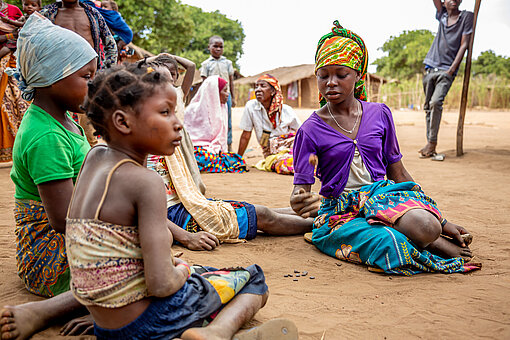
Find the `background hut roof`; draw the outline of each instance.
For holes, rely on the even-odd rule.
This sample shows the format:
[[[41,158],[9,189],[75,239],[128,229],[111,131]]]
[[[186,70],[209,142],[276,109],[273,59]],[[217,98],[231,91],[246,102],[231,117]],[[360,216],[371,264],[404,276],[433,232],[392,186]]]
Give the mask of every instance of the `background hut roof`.
[[[314,70],[315,64],[304,64],[300,65],[281,67],[275,69],[262,72],[256,75],[241,78],[234,81],[235,85],[254,84],[259,77],[264,74],[269,74],[273,76],[278,79],[280,86],[284,86],[296,81],[310,77],[315,75]],[[371,79],[384,83],[388,81],[382,77],[369,73],[368,75]]]
[[[242,78],[234,81],[234,83],[239,85],[255,83],[260,76],[264,74],[269,74],[273,76],[278,79],[280,86],[284,86],[289,84],[300,79],[308,78],[314,75],[314,64],[303,64],[294,66],[280,67],[275,69],[262,72],[256,75]]]

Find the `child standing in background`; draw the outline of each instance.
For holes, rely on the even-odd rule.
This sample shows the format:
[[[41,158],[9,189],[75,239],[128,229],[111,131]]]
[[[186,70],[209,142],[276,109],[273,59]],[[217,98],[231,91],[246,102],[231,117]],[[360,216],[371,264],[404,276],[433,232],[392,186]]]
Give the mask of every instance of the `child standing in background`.
[[[232,106],[235,106],[235,100],[233,79],[234,71],[232,61],[223,56],[224,48],[224,40],[219,36],[215,35],[210,37],[208,46],[211,56],[201,64],[200,72],[203,79],[204,79],[212,75],[217,75],[221,78],[228,80],[228,87],[229,95],[227,103],[228,115],[228,131],[227,138],[228,152],[232,152],[232,117],[231,110]]]

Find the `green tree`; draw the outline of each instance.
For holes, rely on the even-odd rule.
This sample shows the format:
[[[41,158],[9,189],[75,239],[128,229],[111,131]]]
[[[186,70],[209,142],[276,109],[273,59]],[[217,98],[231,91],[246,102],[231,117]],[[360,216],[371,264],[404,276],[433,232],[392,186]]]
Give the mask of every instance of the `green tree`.
[[[190,11],[191,17],[195,25],[192,38],[187,45],[182,50],[182,55],[187,58],[193,61],[198,65],[203,61],[209,57],[208,45],[210,36],[219,35],[224,39],[224,56],[232,61],[235,68],[239,68],[237,62],[244,52],[242,47],[245,36],[241,23],[236,20],[229,19],[218,11],[212,12],[204,12],[198,7],[183,5]]]
[[[242,26],[238,21],[229,19],[218,11],[212,12],[204,12],[198,7],[184,5],[174,0],[153,0],[149,1],[137,0],[123,0],[119,5],[119,10],[134,33],[134,43],[154,53],[167,52],[180,55],[191,60],[200,66],[201,62],[209,57],[208,46],[209,37],[213,35],[221,35],[225,42],[224,55],[234,62],[234,66],[238,67],[237,62],[243,53],[242,46],[245,36]]]
[[[423,61],[432,43],[434,36],[432,32],[428,30],[413,30],[411,31],[405,31],[396,37],[392,36],[379,49],[388,54],[374,61],[373,64],[377,65],[377,74],[389,78],[408,79],[416,74],[421,72],[423,68]]]
[[[183,56],[191,60],[200,66],[202,61],[209,57],[208,44],[209,38],[213,35],[221,35],[225,41],[224,48],[224,55],[234,63],[234,67],[239,68],[237,63],[243,52],[242,46],[245,36],[241,23],[236,20],[229,19],[218,11],[212,12],[205,12],[197,7],[182,4],[177,0],[118,0],[119,10],[127,24],[132,28],[134,36],[133,43],[155,54],[162,52],[167,52]],[[7,0],[6,2],[21,7],[21,0]],[[54,0],[43,0],[43,5],[52,4]]]
[[[493,74],[510,78],[510,58],[496,55],[494,51],[489,50],[481,53],[476,60],[473,61],[472,66],[472,73],[475,75],[481,74],[486,75]]]

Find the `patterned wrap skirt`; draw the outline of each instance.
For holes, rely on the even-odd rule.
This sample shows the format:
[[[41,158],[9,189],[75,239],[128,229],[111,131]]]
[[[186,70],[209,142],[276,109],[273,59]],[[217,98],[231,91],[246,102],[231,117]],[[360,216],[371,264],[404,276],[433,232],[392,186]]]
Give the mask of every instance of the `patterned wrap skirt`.
[[[48,297],[53,297],[69,290],[70,288],[70,272],[66,255],[65,238],[64,234],[56,232],[50,225],[42,203],[37,201],[29,200],[15,200],[15,207],[14,212],[16,223],[15,236],[16,234],[16,257],[18,269],[18,274],[28,291],[37,295]]]
[[[415,209],[425,209],[441,220],[441,214],[433,200],[424,194],[419,185],[413,182],[394,183],[393,181],[383,180],[363,187],[358,191],[352,191],[344,193],[337,198],[323,198],[318,215],[314,221],[314,227],[312,239],[313,244],[324,253],[342,260],[368,265],[377,271],[408,276],[424,272],[436,272],[447,273],[466,272],[480,268],[475,265],[465,264],[463,258],[444,259],[418,247],[403,234],[391,227],[400,217],[410,210]]]
[[[239,154],[235,153],[229,153],[219,152],[218,154],[207,151],[206,148],[194,146],[194,152],[198,167],[200,172],[221,173],[233,172],[234,173],[242,173],[246,171],[246,162]]]

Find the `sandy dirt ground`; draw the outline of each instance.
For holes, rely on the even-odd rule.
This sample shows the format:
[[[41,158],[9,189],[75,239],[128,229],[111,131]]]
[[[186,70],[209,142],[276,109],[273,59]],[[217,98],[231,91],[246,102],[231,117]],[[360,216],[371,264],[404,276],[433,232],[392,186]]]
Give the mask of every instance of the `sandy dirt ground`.
[[[438,151],[446,154],[445,162],[434,162],[428,159],[419,159],[417,151],[425,144],[423,112],[411,111],[395,111],[394,115],[405,165],[413,177],[438,203],[446,218],[466,227],[474,236],[473,249],[475,256],[474,261],[483,263],[483,270],[467,274],[421,274],[410,278],[371,273],[363,266],[342,262],[321,253],[301,237],[269,237],[262,235],[245,244],[223,245],[211,252],[194,252],[176,247],[184,252],[183,259],[191,263],[205,264],[219,267],[257,263],[264,269],[271,296],[266,306],[256,316],[253,325],[279,316],[293,320],[299,328],[300,339],[442,339],[467,338],[510,339],[510,222],[508,216],[510,209],[510,112],[471,111],[467,113],[464,140],[465,155],[459,158],[455,157],[455,144],[457,112],[445,112],[440,133]],[[286,207],[292,187],[292,177],[262,172],[253,168],[246,174],[207,174],[203,176],[209,197],[239,200],[275,207]],[[14,186],[9,178],[10,168],[3,165],[0,170],[0,304],[16,304],[40,299],[26,291],[16,273],[14,234],[13,203]],[[246,163],[252,165],[261,159],[261,151],[252,136]],[[240,134],[237,124],[243,111],[237,107],[234,111],[234,143],[237,147]],[[34,339],[58,338],[58,325],[36,335]],[[308,276],[297,281],[283,276],[296,270],[309,272]],[[299,115],[304,121],[312,110],[298,110]]]

